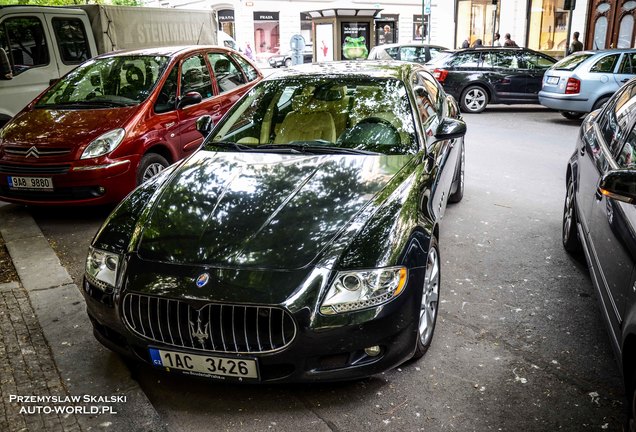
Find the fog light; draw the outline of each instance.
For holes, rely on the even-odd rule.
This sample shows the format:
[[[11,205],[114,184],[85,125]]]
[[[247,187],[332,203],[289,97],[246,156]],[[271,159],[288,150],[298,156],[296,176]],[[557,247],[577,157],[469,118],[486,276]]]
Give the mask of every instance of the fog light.
[[[365,348],[365,352],[368,356],[373,357],[378,356],[381,352],[381,348],[378,346],[373,346]]]

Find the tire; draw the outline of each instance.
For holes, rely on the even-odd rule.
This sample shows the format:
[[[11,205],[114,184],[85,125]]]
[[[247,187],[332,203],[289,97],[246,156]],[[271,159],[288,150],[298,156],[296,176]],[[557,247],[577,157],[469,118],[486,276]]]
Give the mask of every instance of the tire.
[[[461,201],[463,197],[464,191],[465,162],[465,146],[463,140],[462,143],[459,166],[454,178],[453,183],[457,181],[458,183],[456,191],[451,194],[448,199],[448,202],[453,203],[457,203]]]
[[[483,87],[474,85],[468,87],[462,92],[460,105],[463,112],[472,113],[479,113],[484,111],[489,101],[488,93]]]
[[[565,250],[571,254],[579,254],[582,250],[582,245],[578,236],[576,207],[574,186],[574,182],[571,175],[568,181],[565,201],[564,206],[564,211],[562,229],[562,242]]]
[[[610,98],[610,96],[603,96],[596,101],[593,106],[592,111],[594,111],[603,107],[603,106]]]
[[[137,172],[137,186],[143,183],[156,175],[169,165],[168,161],[162,156],[156,153],[148,153],[143,156],[138,167]]]
[[[417,339],[415,352],[412,359],[416,360],[424,356],[431,344],[435,328],[438,312],[440,283],[441,279],[441,267],[439,251],[437,239],[433,236],[431,239],[426,261],[425,278],[422,294],[418,324]]]
[[[287,67],[291,67],[292,65],[292,60],[288,58],[289,59],[285,59],[284,64]]]
[[[581,112],[566,111],[562,111],[561,114],[561,115],[567,119],[572,120],[577,120],[584,116],[586,114]]]

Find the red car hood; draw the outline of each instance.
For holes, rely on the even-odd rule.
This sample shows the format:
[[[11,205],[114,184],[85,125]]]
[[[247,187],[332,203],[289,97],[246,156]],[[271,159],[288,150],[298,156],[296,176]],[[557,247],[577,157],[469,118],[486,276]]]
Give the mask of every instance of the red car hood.
[[[18,114],[13,120],[6,125],[3,135],[5,146],[45,146],[65,148],[78,148],[83,147],[99,136],[111,130],[123,127],[130,117],[136,113],[140,106],[106,109],[80,109],[76,110],[44,109],[35,109]]]

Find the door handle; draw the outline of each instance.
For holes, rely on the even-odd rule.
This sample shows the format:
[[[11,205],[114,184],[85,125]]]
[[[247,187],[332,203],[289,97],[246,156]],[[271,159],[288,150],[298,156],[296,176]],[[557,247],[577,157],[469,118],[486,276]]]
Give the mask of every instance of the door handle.
[[[212,106],[211,109],[212,112],[216,112],[220,110],[221,106],[222,105],[219,104]]]
[[[631,78],[626,78],[620,81],[621,83],[625,83],[629,81],[630,79]]]

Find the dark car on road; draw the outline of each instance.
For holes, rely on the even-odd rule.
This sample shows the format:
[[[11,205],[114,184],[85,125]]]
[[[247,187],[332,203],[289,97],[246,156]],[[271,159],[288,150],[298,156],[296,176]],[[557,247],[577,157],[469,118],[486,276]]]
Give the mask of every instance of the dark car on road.
[[[603,109],[595,111],[586,117],[581,127],[575,151],[569,161],[566,172],[567,190],[564,207],[563,228],[563,244],[566,250],[575,254],[583,251],[587,262],[602,314],[608,328],[611,342],[624,378],[631,423],[630,431],[636,430],[633,420],[636,404],[636,255],[636,80],[632,80],[612,97]]]
[[[289,51],[283,55],[274,55],[268,58],[268,62],[270,66],[274,68],[278,68],[283,66],[288,67],[292,66],[293,62],[293,51]],[[308,46],[301,52],[303,64],[312,63],[313,59],[313,50],[311,46]]]
[[[474,48],[459,50],[448,55],[440,56],[439,60],[434,59],[427,65],[444,88],[446,92],[453,96],[459,101],[462,111],[470,113],[478,113],[484,111],[487,105],[492,103],[507,104],[539,104],[538,94],[541,89],[544,72],[555,63],[555,59],[542,53],[524,48],[490,48]]]
[[[106,54],[87,61],[69,73],[33,101],[0,130],[0,200],[31,205],[97,205],[118,202],[137,186],[159,172],[170,164],[191,154],[201,145],[202,139],[194,124],[201,115],[208,114],[219,120],[230,107],[263,76],[254,65],[238,52],[220,47],[192,46],[155,48]]]
[[[460,201],[464,190],[464,136],[466,128],[455,102],[420,64],[396,62],[347,62],[324,65],[307,65],[282,71],[257,84],[208,134],[209,118],[202,117],[199,128],[208,136],[201,150],[140,186],[114,210],[93,240],[87,261],[83,290],[95,336],[107,347],[164,370],[215,379],[261,382],[343,380],[379,373],[425,353],[431,343],[439,307],[441,261],[438,243],[441,219],[447,203]]]

